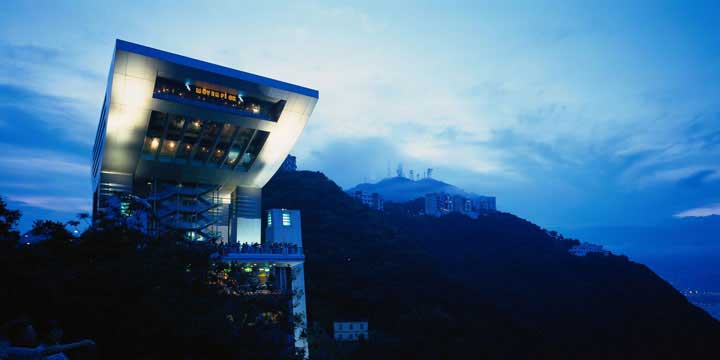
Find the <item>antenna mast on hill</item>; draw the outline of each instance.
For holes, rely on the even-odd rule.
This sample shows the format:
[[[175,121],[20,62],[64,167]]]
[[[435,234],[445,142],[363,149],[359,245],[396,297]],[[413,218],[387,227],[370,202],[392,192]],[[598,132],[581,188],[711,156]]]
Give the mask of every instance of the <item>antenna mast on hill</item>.
[[[426,177],[429,178],[427,179],[432,178],[432,174],[433,170],[432,168],[428,168],[427,170]]]

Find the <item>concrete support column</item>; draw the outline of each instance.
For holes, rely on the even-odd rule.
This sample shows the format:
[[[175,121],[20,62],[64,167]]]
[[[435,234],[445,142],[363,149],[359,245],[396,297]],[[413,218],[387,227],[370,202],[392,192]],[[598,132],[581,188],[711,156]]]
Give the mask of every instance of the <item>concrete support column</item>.
[[[304,276],[304,264],[300,264],[292,267],[292,288],[293,292],[292,297],[292,313],[293,317],[297,317],[301,320],[299,324],[294,324],[294,329],[295,347],[298,348],[304,349],[305,353],[305,358],[309,358],[309,348],[307,338],[302,336],[307,329],[307,315]]]
[[[262,190],[260,188],[242,187],[237,187],[232,194],[232,209],[230,221],[231,231],[230,242],[255,244],[261,242],[261,194]]]

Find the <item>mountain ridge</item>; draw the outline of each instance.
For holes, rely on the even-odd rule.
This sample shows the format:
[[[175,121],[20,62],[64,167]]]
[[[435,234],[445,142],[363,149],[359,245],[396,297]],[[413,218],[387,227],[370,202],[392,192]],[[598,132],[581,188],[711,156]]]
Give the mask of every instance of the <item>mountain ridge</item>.
[[[476,198],[482,196],[471,192],[468,192],[455,186],[433,178],[425,178],[418,180],[413,180],[403,177],[398,176],[383,179],[375,183],[362,183],[350,188],[345,191],[351,193],[358,191],[362,191],[370,193],[379,193],[386,201],[400,202],[404,202],[416,199],[424,196],[429,193],[443,192],[454,195],[460,195],[469,198]]]

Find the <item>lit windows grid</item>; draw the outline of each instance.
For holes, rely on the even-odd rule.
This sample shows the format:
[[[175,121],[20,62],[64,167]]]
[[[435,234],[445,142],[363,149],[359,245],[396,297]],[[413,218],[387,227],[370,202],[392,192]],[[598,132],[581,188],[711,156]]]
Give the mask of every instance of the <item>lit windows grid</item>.
[[[147,160],[154,160],[233,170],[243,172],[249,170],[264,145],[269,133],[265,131],[248,128],[242,128],[232,124],[215,122],[189,118],[178,115],[152,111],[142,149],[142,157]]]
[[[289,212],[282,211],[282,225],[285,226],[291,226],[291,216]]]

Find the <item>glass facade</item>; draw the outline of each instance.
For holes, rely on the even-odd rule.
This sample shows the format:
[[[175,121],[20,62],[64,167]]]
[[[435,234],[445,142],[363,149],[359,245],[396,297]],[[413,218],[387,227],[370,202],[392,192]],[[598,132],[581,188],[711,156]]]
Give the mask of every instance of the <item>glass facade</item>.
[[[251,167],[265,143],[269,133],[264,131],[248,128],[243,128],[232,124],[192,119],[179,115],[153,111],[150,120],[142,148],[142,157],[146,160],[153,160],[219,168],[237,171],[246,171]]]
[[[263,100],[252,96],[244,95],[237,90],[213,85],[201,85],[190,82],[183,82],[161,77],[157,77],[154,90],[154,97],[159,98],[165,98],[177,100],[185,100],[219,106],[228,110],[263,119],[272,121],[276,121],[284,105],[284,101],[280,100],[276,101]]]

